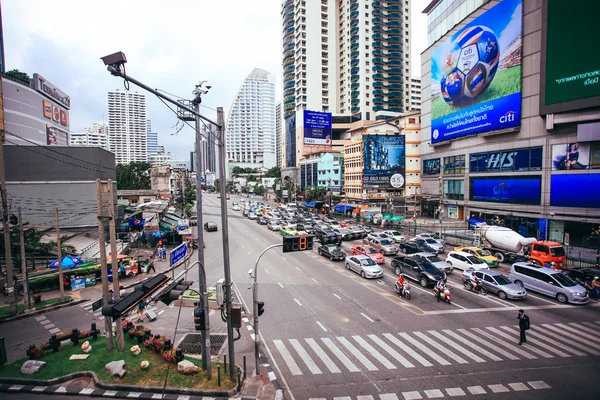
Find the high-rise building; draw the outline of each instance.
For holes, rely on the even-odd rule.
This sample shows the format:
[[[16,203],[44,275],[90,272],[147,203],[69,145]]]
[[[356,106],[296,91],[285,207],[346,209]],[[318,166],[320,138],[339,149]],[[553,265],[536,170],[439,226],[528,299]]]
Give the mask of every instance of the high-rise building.
[[[421,78],[411,78],[410,95],[410,111],[421,111]],[[408,110],[408,105],[407,108]]]
[[[109,144],[109,150],[115,154],[115,162],[118,164],[126,164],[132,162],[148,162],[146,119],[146,108],[145,95],[134,92],[116,90],[108,93],[109,135],[108,146]]]
[[[282,145],[283,123],[283,102],[278,102],[276,106],[276,164],[278,167],[282,167]]]
[[[229,113],[226,125],[227,157],[228,168],[226,176],[230,176],[231,169],[235,166],[243,168],[270,168],[276,165],[276,147],[275,94],[275,76],[260,68],[255,68],[247,77],[241,86],[236,95]]]
[[[152,131],[151,124],[151,120],[147,119],[146,122],[146,127],[147,147],[148,157],[149,162],[153,154],[159,154],[165,152],[165,148],[163,145],[159,145],[158,133]]]
[[[214,173],[218,172],[217,157],[217,151],[215,135],[215,130],[212,125],[207,126],[202,123],[201,130],[202,136],[200,145],[201,157],[200,162],[201,160],[200,172],[201,176],[205,176],[207,172]],[[197,171],[197,164],[195,150],[190,153],[190,171],[195,172]]]
[[[76,133],[72,132],[69,136],[70,144],[72,146],[99,147],[108,150],[108,123],[104,122],[95,122],[82,133]]]

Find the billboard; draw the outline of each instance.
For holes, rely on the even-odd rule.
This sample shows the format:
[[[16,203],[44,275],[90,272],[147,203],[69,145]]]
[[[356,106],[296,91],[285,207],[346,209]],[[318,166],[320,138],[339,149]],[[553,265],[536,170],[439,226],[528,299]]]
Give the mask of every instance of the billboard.
[[[600,1],[577,1],[575,6],[572,0],[545,0],[543,11],[542,36],[546,40],[542,42],[540,113],[544,114],[587,108],[600,105],[600,53],[590,48],[591,42],[585,39],[590,36],[590,27],[596,26],[600,12]]]
[[[52,119],[52,105],[49,101],[43,100],[43,113],[44,117],[49,118],[47,119]]]
[[[552,146],[552,170],[577,170],[588,169],[590,165],[590,143],[586,142],[578,143],[574,142],[574,143],[555,145]]]
[[[600,179],[600,174],[590,174],[584,173],[582,174],[559,174],[551,176],[550,206],[586,208],[600,208]]]
[[[514,128],[520,125],[521,105],[522,0],[504,0],[465,26],[450,38],[433,50],[431,58],[431,111],[432,115],[431,138],[432,144],[467,136],[496,130]]]
[[[70,109],[70,97],[63,92],[52,84],[39,74],[34,73],[33,78],[33,88],[37,91],[48,97],[59,104],[66,109]]]
[[[68,145],[68,133],[57,128],[53,125],[47,124],[46,127],[46,141],[47,145],[51,145],[66,146]]]
[[[492,177],[470,178],[470,200],[512,204],[520,204],[539,205],[541,198],[541,176],[524,176],[522,177]]]
[[[439,175],[440,173],[440,159],[439,158],[435,159],[423,160],[423,174],[426,175]]]
[[[304,145],[325,146],[332,146],[332,118],[331,113],[325,112],[320,112],[304,110],[303,115],[304,125]]]
[[[402,135],[362,135],[363,159],[363,188],[400,188],[404,187],[405,181],[405,137]]]
[[[542,171],[542,157],[543,159],[542,147],[518,149],[500,151],[470,154],[470,173],[495,172],[516,171],[514,172],[533,171]]]

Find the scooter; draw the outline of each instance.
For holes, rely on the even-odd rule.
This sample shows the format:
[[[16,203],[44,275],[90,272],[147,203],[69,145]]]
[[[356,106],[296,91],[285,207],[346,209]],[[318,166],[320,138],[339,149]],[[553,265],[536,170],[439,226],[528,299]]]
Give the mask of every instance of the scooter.
[[[441,300],[445,301],[449,304],[451,304],[451,300],[450,289],[448,285],[445,285],[444,290],[440,295],[439,291],[437,287],[434,288],[433,292],[438,301]]]
[[[395,290],[398,295],[403,296],[408,300],[410,299],[410,287],[408,283],[407,282],[403,283],[403,287],[401,289],[398,281],[396,281],[394,286]]]
[[[464,288],[467,290],[477,292],[483,295],[487,295],[488,293],[487,289],[485,288],[481,282],[477,281],[476,280],[475,286],[471,280],[468,280],[464,282]]]

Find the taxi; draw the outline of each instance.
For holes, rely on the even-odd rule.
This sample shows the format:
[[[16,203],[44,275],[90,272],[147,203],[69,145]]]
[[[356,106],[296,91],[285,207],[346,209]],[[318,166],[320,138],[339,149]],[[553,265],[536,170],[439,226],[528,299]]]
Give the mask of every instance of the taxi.
[[[499,266],[499,260],[488,251],[477,247],[459,246],[454,248],[455,251],[458,251],[468,253],[478,258],[486,263],[490,267],[495,267]]]
[[[351,255],[364,255],[370,257],[375,263],[380,264],[384,264],[385,260],[384,256],[376,250],[373,246],[367,245],[354,245],[351,249]]]

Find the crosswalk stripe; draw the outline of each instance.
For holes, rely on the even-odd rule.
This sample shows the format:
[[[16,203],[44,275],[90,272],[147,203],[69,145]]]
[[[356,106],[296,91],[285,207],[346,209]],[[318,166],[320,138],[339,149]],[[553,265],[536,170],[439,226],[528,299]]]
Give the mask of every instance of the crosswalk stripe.
[[[396,351],[390,346],[375,335],[368,335],[369,338],[382,348],[389,354],[402,364],[405,368],[412,368],[415,366]]]
[[[369,395],[365,395],[361,396],[357,396],[357,400],[374,400],[373,396]]]
[[[347,396],[345,397],[334,397],[333,400],[351,400],[351,397]]]
[[[341,372],[337,366],[333,362],[329,356],[319,346],[314,339],[310,338],[304,339],[312,349],[319,357],[330,371],[330,372],[335,373],[339,373]]]
[[[375,371],[379,369],[373,364],[353,345],[344,337],[337,337],[338,340],[349,351],[370,371]]]
[[[446,348],[435,341],[431,341],[424,333],[420,332],[413,332],[414,335],[417,336],[430,346],[435,348],[443,354],[451,358],[460,364],[467,364],[468,362],[461,357],[450,351]]]
[[[588,327],[591,332],[596,332],[596,334],[598,330],[598,326],[591,322],[580,322],[583,324]]]
[[[534,345],[542,348],[561,357],[567,358],[572,356],[560,350],[556,349],[552,346],[546,344],[530,337],[529,337],[527,341],[527,344],[532,344]],[[500,328],[511,333],[513,333],[515,329],[515,327],[504,326],[500,326]]]
[[[436,337],[449,345],[473,360],[480,363],[487,361],[479,357],[453,341],[441,334],[435,331],[431,330],[432,331],[428,331],[429,334]]]
[[[289,341],[295,349],[300,356],[303,361],[310,371],[314,374],[322,374],[322,372],[315,363],[310,356],[302,346],[297,339],[289,339]]]
[[[386,394],[379,394],[380,400],[398,400],[398,398],[396,394],[394,393],[388,393]]]
[[[368,343],[361,337],[357,335],[353,336],[355,341],[356,341],[376,359],[384,365],[388,369],[397,369],[397,367],[388,360],[380,353]]]
[[[398,334],[414,346],[442,365],[449,365],[452,364],[434,352],[430,350],[430,349],[414,339],[407,334],[403,332]]]
[[[489,331],[493,332],[498,335],[503,337],[509,340],[513,339],[516,335],[510,335],[494,327],[486,327]],[[531,346],[527,346],[527,349],[545,358],[554,358],[554,356],[548,353]]]
[[[567,352],[569,352],[578,356],[586,356],[587,354],[574,349],[572,347],[583,349],[581,350],[590,351],[582,346],[580,347],[573,343],[569,343],[568,346],[558,341],[553,339],[553,337],[548,336],[544,336],[534,331],[530,331],[526,333],[528,337],[529,336],[536,338],[536,339],[545,341],[549,343],[553,346]]]
[[[552,325],[548,324],[543,324],[542,326],[547,329],[552,331],[559,335],[570,338],[571,340],[576,341],[580,343],[583,343],[586,347],[595,349],[600,350],[600,346],[595,345],[595,344],[585,340],[581,338],[577,335],[573,334],[568,331],[562,330]]]
[[[595,335],[598,333],[597,329],[593,329],[583,325],[582,324],[587,324],[582,322],[581,324],[576,323],[569,323],[569,325],[570,325],[589,334]]]
[[[516,346],[512,343],[505,342],[483,330],[479,328],[471,328],[473,331],[481,336],[483,336],[489,340],[491,344],[500,345],[511,350],[512,351],[526,358],[531,359],[537,359],[537,357],[526,352]],[[496,348],[497,346],[493,347]]]
[[[284,360],[293,375],[302,375],[302,372],[285,346],[281,340],[274,340],[273,342]]]
[[[406,345],[396,337],[389,333],[386,333],[382,335],[385,337],[395,345],[401,349],[413,358],[424,366],[430,367],[434,365],[420,355],[414,351],[408,346]]]
[[[350,372],[359,372],[360,370],[349,359],[333,342],[330,338],[322,338],[321,340],[344,365]]]
[[[446,335],[450,336],[476,351],[483,354],[489,358],[494,361],[502,361],[501,358],[493,354],[487,350],[471,342],[450,330],[442,330]]]
[[[592,341],[592,342],[596,342],[600,341],[600,339],[594,336],[588,334],[574,327],[566,325],[567,324],[554,324],[557,326],[562,328],[579,335],[580,336]]]

